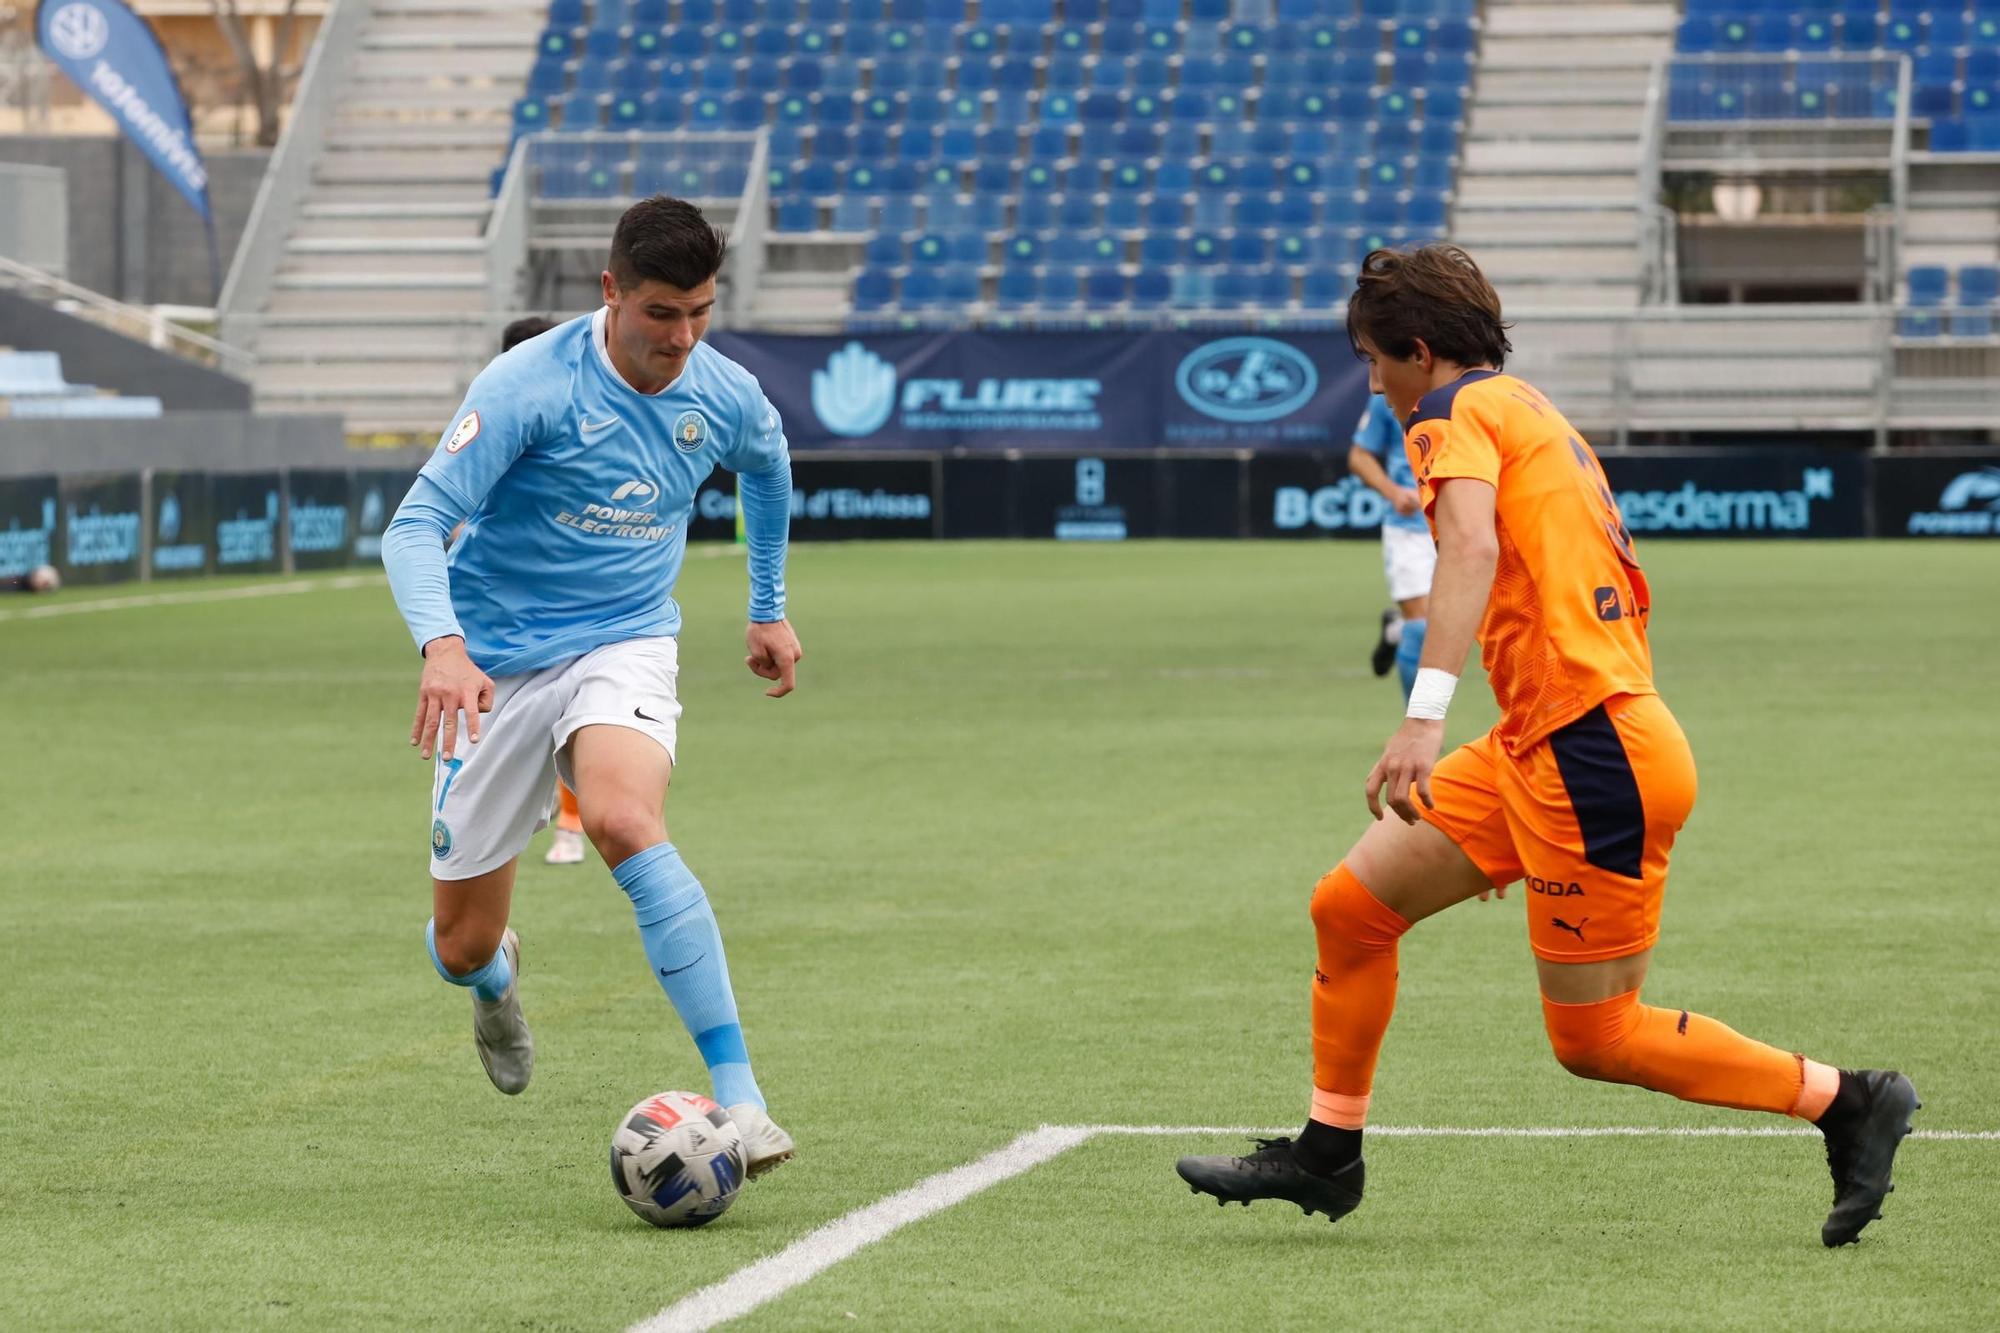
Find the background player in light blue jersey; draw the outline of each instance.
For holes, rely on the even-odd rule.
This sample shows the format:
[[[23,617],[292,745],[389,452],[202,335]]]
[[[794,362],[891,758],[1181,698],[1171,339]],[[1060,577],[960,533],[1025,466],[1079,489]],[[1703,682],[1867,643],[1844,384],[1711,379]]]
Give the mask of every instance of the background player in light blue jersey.
[[[1427,607],[1437,552],[1424,516],[1405,448],[1403,427],[1382,396],[1374,394],[1356,427],[1349,455],[1349,470],[1390,502],[1381,531],[1385,575],[1394,608],[1383,613],[1380,636],[1370,662],[1375,675],[1386,675],[1394,663],[1407,701],[1414,681],[1427,627]]]
[[[697,487],[718,465],[740,474],[750,578],[747,664],[777,698],[792,692],[801,647],[784,614],[791,481],[787,445],[779,418],[750,373],[704,344],[725,242],[690,203],[658,196],[629,208],[614,232],[602,308],[507,350],[473,381],[458,415],[384,534],[382,555],[398,607],[425,659],[410,742],[438,759],[430,804],[434,915],[425,933],[433,963],[445,980],[471,990],[476,1048],[491,1080],[505,1094],[523,1091],[532,1073],[533,1045],[519,1005],[519,939],[507,924],[517,861],[546,809],[559,771],[577,792],[584,829],[632,903],[648,959],[709,1069],[716,1097],[742,1128],[751,1176],[790,1158],[794,1141],[770,1119],[749,1059],[715,918],[703,888],[668,838],[662,811],[673,768],[678,717],[676,585]],[[444,539],[462,519],[466,528],[447,556]]]

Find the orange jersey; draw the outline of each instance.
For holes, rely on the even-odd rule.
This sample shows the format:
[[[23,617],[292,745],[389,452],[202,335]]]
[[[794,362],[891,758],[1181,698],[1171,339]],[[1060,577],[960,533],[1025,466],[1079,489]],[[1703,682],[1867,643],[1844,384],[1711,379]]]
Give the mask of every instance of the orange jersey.
[[[1480,479],[1495,487],[1499,552],[1492,592],[1478,633],[1483,662],[1502,712],[1498,735],[1510,753],[1520,751],[1615,695],[1654,695],[1646,627],[1651,595],[1600,463],[1581,436],[1538,390],[1516,377],[1478,369],[1424,396],[1406,427],[1406,448],[1434,534],[1437,485],[1450,478]]]

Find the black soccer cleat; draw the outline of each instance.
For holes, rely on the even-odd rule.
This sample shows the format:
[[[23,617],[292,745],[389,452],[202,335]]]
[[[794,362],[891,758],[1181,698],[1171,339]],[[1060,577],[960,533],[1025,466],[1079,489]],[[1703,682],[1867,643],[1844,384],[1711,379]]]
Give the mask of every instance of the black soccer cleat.
[[[1282,1199],[1299,1205],[1307,1216],[1318,1212],[1335,1221],[1356,1209],[1362,1201],[1365,1168],[1361,1157],[1338,1171],[1326,1176],[1310,1173],[1296,1161],[1291,1138],[1258,1139],[1259,1149],[1243,1157],[1182,1157],[1177,1164],[1177,1173],[1196,1193],[1205,1192],[1217,1198],[1220,1205],[1236,1201],[1246,1206],[1254,1199]]]
[[[1835,1203],[1822,1228],[1822,1242],[1829,1248],[1855,1242],[1868,1223],[1881,1217],[1882,1203],[1893,1189],[1891,1166],[1903,1139],[1911,1132],[1911,1114],[1921,1106],[1911,1081],[1892,1070],[1864,1070],[1853,1073],[1867,1095],[1866,1109],[1857,1120],[1839,1129],[1825,1129],[1827,1162],[1835,1185]]]
[[[1395,622],[1398,613],[1393,609],[1387,609],[1382,612],[1378,642],[1373,649],[1370,661],[1371,670],[1376,677],[1386,676],[1394,664],[1398,646],[1389,640],[1387,633],[1389,626]]]

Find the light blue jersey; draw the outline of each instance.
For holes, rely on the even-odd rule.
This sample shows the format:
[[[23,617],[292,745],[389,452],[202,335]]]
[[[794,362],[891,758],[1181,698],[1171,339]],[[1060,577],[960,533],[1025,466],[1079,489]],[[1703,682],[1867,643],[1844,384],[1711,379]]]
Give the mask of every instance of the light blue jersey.
[[[562,324],[496,358],[473,382],[457,415],[384,536],[383,557],[393,592],[418,647],[442,635],[463,634],[470,659],[492,677],[544,668],[614,641],[677,634],[681,617],[674,593],[698,486],[718,465],[741,475],[751,588],[748,617],[757,622],[783,619],[791,468],[781,420],[750,373],[706,344],[696,343],[678,379],[656,395],[640,394],[617,373],[606,351],[603,311]],[[462,518],[468,525],[448,554],[448,591],[442,537]]]
[[[1354,431],[1353,443],[1380,459],[1392,484],[1415,490],[1417,485],[1405,446],[1405,431],[1384,398],[1374,394]],[[1428,526],[1421,510],[1402,516],[1391,507],[1384,518],[1384,526],[1428,533]]]

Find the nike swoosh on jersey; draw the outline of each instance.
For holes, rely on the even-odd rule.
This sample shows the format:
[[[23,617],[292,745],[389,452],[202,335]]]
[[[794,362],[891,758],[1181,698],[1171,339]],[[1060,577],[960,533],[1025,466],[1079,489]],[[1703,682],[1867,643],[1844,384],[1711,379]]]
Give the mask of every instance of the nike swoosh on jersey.
[[[579,418],[579,431],[586,436],[600,434],[621,424],[620,419],[613,417],[601,422],[592,422],[584,418]]]

